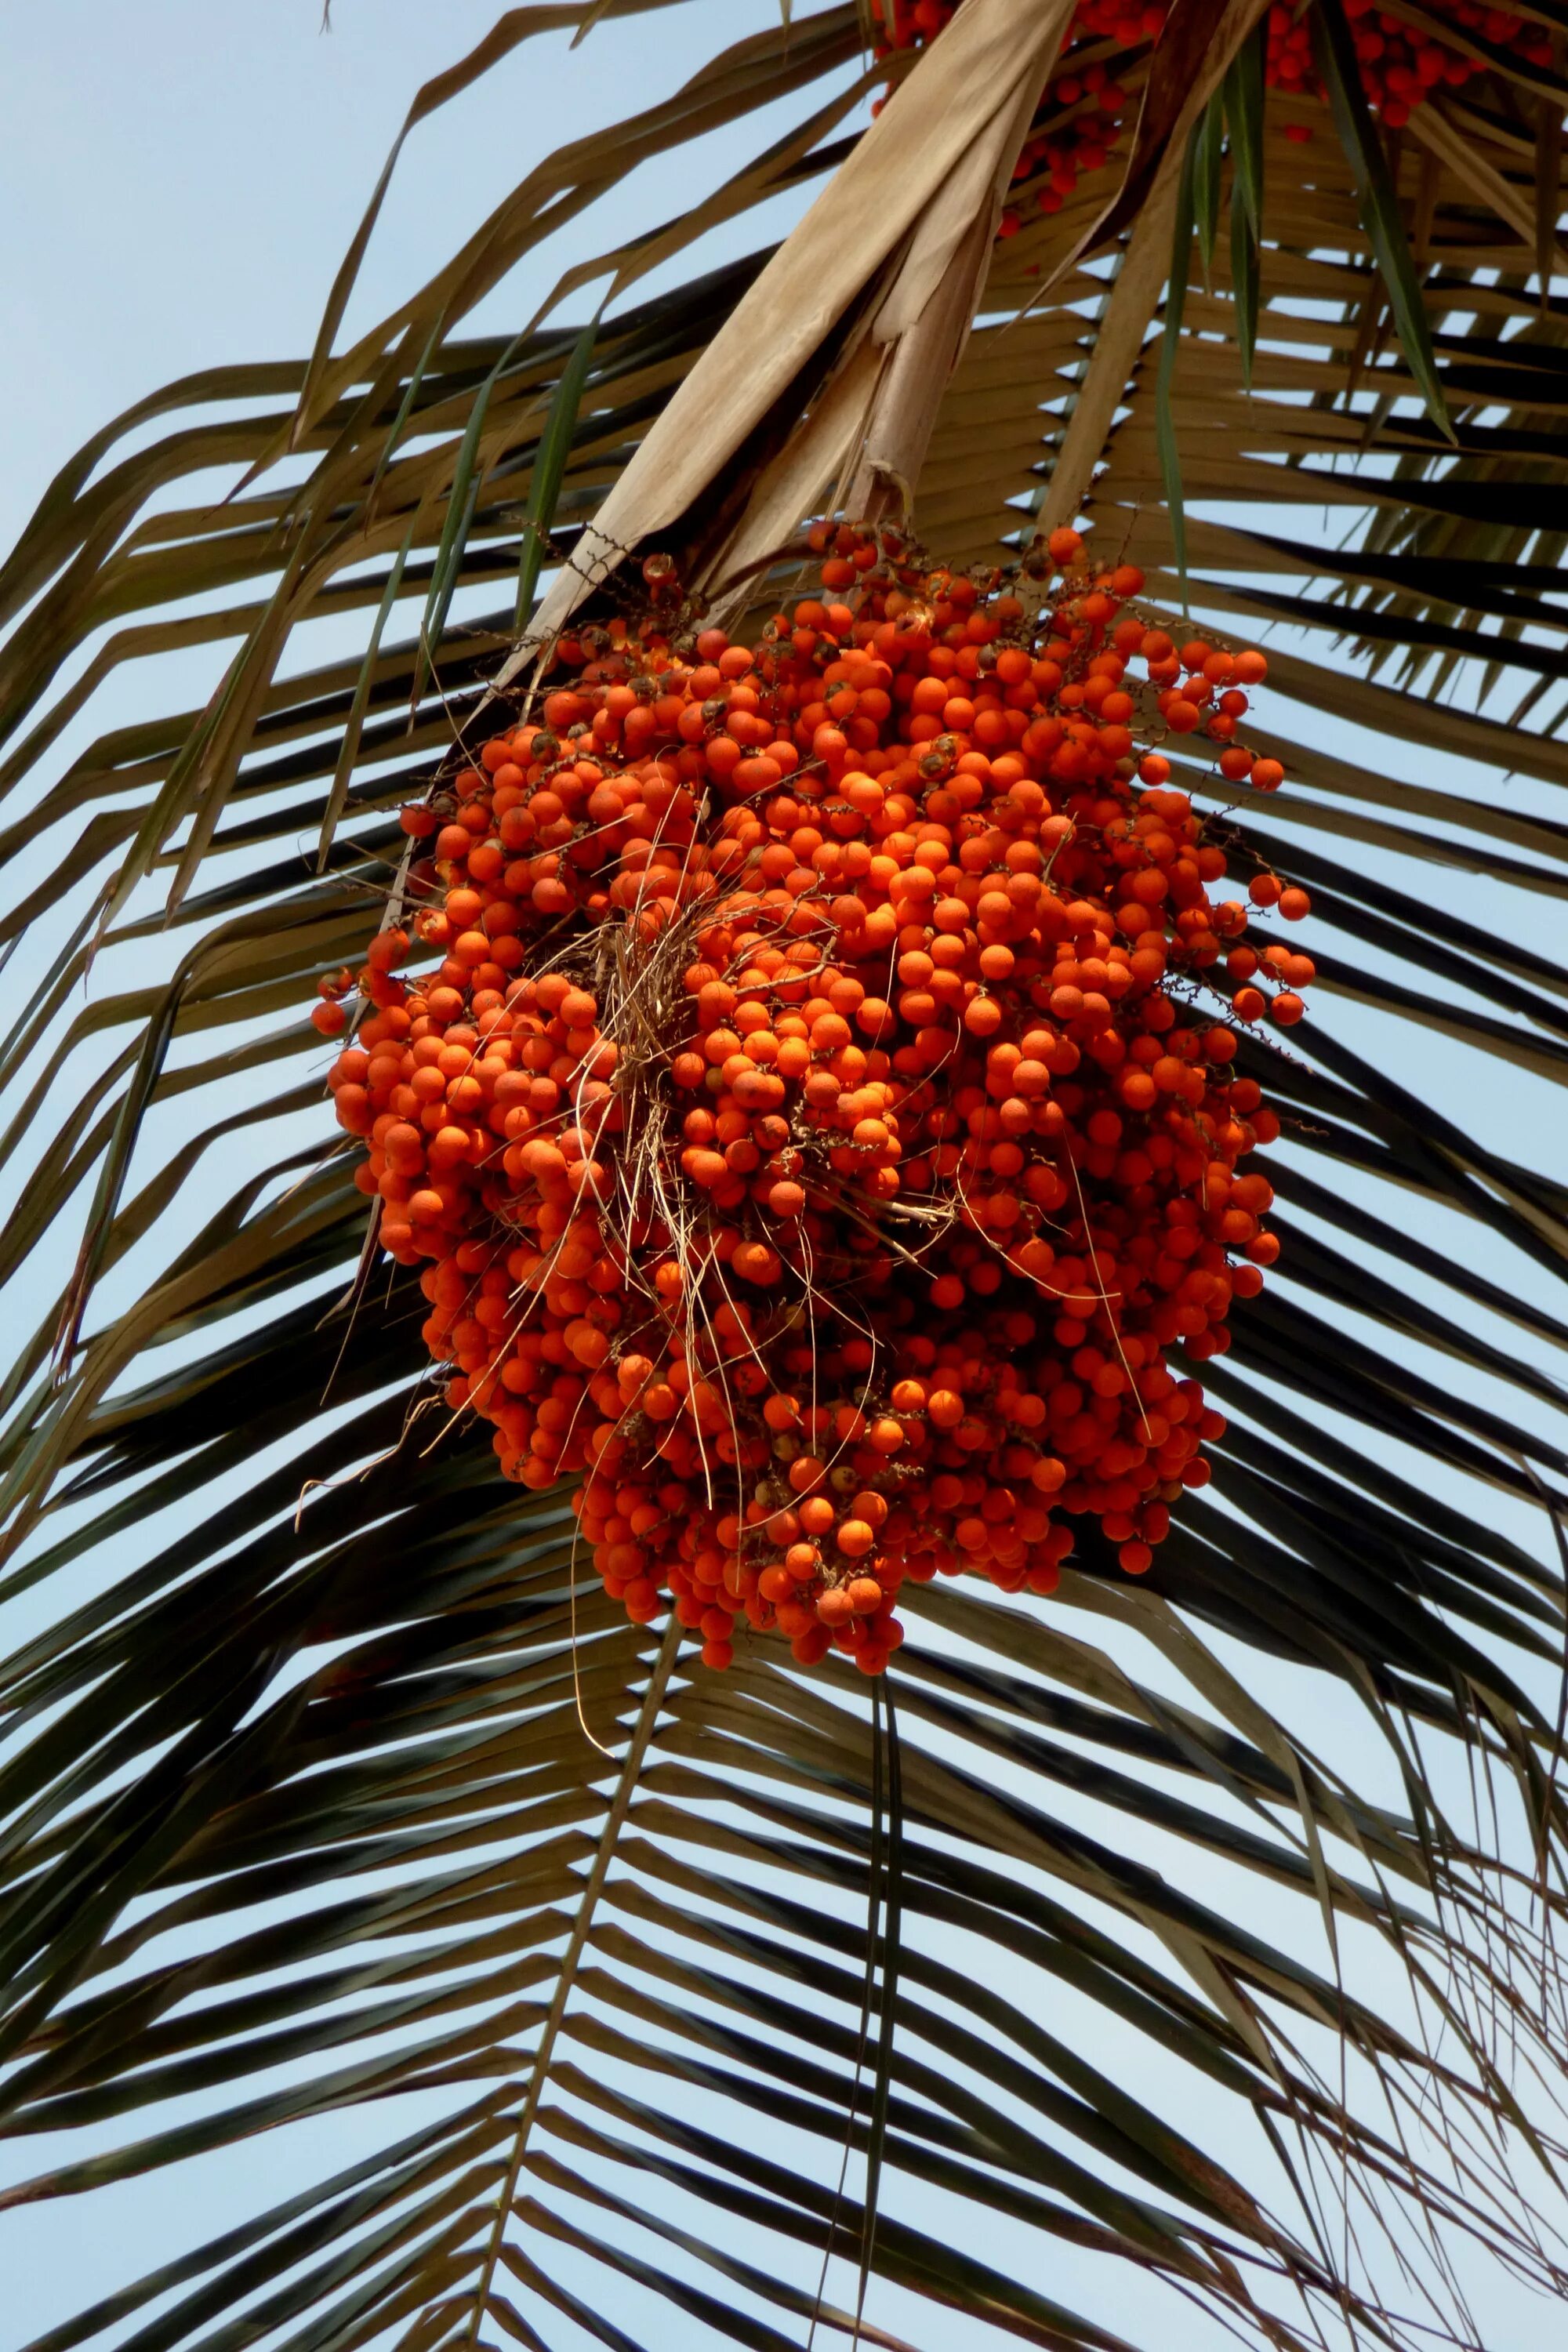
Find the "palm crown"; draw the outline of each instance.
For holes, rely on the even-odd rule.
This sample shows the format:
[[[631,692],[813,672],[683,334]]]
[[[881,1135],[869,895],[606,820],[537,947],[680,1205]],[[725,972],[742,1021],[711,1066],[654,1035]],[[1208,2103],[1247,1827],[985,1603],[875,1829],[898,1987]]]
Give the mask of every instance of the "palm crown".
[[[1523,1107],[1563,1073],[1561,969],[1541,934],[1562,856],[1558,168],[1564,84],[1559,11],[1241,4],[890,0],[784,12],[639,113],[542,156],[444,269],[346,349],[339,332],[384,183],[334,284],[314,353],[176,383],[114,422],[52,483],[5,568],[1,689],[12,847],[45,860],[5,921],[35,986],[5,1050],[26,1181],[4,1235],[5,1275],[57,1270],[5,1385],[6,1591],[50,1602],[6,1663],[5,2119],[20,2149],[6,2202],[79,2195],[275,2133],[296,2136],[301,2185],[50,2330],[44,2345],[447,2346],[1153,2341],[1492,2345],[1498,2279],[1563,2294],[1557,2198],[1564,1458],[1554,1444],[1564,1204]],[[1269,740],[1289,790],[1234,815],[1247,858],[1310,891],[1318,1001],[1285,1051],[1243,1043],[1285,1124],[1272,1163],[1282,1265],[1203,1373],[1230,1425],[1139,1581],[1086,1538],[1049,1601],[942,1579],[919,1590],[889,1695],[757,1642],[713,1674],[672,1616],[629,1623],[581,1558],[566,1487],[503,1485],[482,1425],[431,1409],[417,1295],[377,1268],[351,1151],[331,1144],[311,990],[363,956],[405,856],[395,811],[498,727],[543,645],[658,549],[739,636],[799,588],[805,519],[903,515],[950,565],[1004,565],[1086,517],[1092,548],[1142,567],[1147,614],[1237,646],[1269,626]],[[714,125],[783,100],[793,123],[735,179],[575,271],[511,341],[464,334],[467,314],[563,216]],[[792,239],[649,298],[637,281],[700,231],[830,171]],[[121,668],[211,647],[209,701],[56,751]],[[411,123],[565,27],[613,41],[616,19],[679,0],[522,7],[415,103]],[[363,652],[302,672],[285,656],[323,613],[358,615]],[[198,1163],[233,1169],[232,1190],[197,1231],[182,1213]],[[159,1160],[148,1137],[173,1105],[186,1140]],[[1194,737],[1172,763],[1195,787],[1213,754]]]

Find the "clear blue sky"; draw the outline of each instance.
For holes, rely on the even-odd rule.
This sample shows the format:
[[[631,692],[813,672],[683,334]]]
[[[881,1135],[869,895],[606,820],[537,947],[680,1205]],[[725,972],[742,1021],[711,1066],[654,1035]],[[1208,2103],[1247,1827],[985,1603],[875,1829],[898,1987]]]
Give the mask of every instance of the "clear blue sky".
[[[320,0],[53,0],[50,7],[10,10],[0,106],[0,171],[7,221],[0,392],[6,462],[0,473],[0,543],[8,545],[54,469],[110,416],[161,383],[214,362],[299,355],[309,348],[327,287],[415,89],[491,27],[500,0],[335,0],[331,34],[321,34]],[[412,139],[374,239],[348,326],[369,321],[445,257],[539,152],[675,88],[715,45],[775,17],[778,0],[691,0],[680,9],[603,27],[573,57],[560,36],[531,45]],[[0,2338],[18,2343],[170,2244],[205,2231],[289,2184],[293,2158],[276,2141],[212,2163],[177,2192],[157,2179],[86,2210],[39,2209],[0,2223],[0,2273],[8,2277]],[[489,302],[477,325],[516,326],[565,261],[596,249],[615,225],[601,215],[578,225]],[[659,217],[681,200],[658,172],[647,172],[619,200],[618,226]],[[773,134],[755,118],[713,143],[714,171],[731,169]],[[705,247],[700,260],[754,245],[785,224],[776,210]],[[931,2345],[994,2342],[987,2330],[963,2336],[907,2311],[885,2316]],[[1517,2352],[1539,2343],[1539,2305],[1524,2305],[1514,2334],[1500,2314],[1495,2345]],[[363,2129],[381,2137],[383,2117],[323,2126],[322,2170]],[[1136,2335],[1152,2306],[1142,2285],[1129,2278],[1122,2307],[1106,2315]],[[1450,1083],[1436,1044],[1412,1075],[1417,1083]],[[1218,2335],[1185,2336],[1182,2352],[1207,2352]],[[1347,1711],[1324,1738],[1360,1738]],[[1523,1156],[1551,1162],[1538,1138]]]
[[[7,11],[1,170],[11,231],[4,263],[5,337],[0,365],[7,451],[0,491],[0,540],[9,545],[40,484],[84,439],[134,397],[197,366],[309,352],[326,293],[409,102],[421,83],[464,55],[503,15],[496,0],[338,0],[323,35],[320,0],[57,0],[47,8]],[[563,35],[529,41],[498,70],[415,132],[394,183],[345,327],[366,324],[446,258],[533,161],[554,146],[672,93],[714,48],[777,20],[777,0],[688,0],[686,6],[603,25],[573,54]],[[661,169],[629,182],[612,215],[588,215],[478,313],[479,329],[516,326],[563,263],[594,252],[605,231],[661,218],[686,200]],[[709,150],[730,170],[768,142],[767,117],[750,117]],[[743,242],[766,241],[767,215]]]

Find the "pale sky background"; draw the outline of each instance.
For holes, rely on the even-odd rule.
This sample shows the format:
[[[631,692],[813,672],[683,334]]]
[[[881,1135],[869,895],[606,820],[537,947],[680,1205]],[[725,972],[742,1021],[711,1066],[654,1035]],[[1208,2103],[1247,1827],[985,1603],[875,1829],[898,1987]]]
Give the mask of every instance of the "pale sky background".
[[[337,0],[326,37],[316,0],[55,0],[47,9],[8,9],[0,101],[0,177],[8,223],[0,367],[0,544],[9,546],[56,467],[110,416],[158,385],[200,366],[305,352],[327,289],[411,97],[423,79],[456,60],[500,15],[498,0]],[[374,318],[445,257],[539,152],[675,89],[718,43],[773,19],[777,0],[693,0],[682,8],[601,28],[573,56],[562,36],[530,45],[412,138],[373,242],[347,329]],[[5,2352],[177,2244],[205,2235],[295,2184],[300,2141],[255,2143],[183,2175],[130,2184],[89,2208],[60,2205],[0,2217],[0,2352]],[[1505,1066],[1477,1075],[1440,1041],[1400,1033],[1403,1081],[1454,1102],[1480,1084],[1485,1115],[1521,1129],[1510,1146],[1536,1166],[1561,1168],[1562,1108],[1548,1088]],[[663,170],[644,173],[619,195],[616,220],[592,216],[530,261],[464,330],[515,329],[565,262],[597,248],[615,226],[662,217],[684,194]],[[1065,2253],[1052,2289],[1139,2338],[1173,2308],[1132,2275],[1091,2291]],[[993,2331],[891,2299],[872,2314],[922,2344],[969,2352],[999,2342]],[[1360,1719],[1339,1693],[1317,1695],[1313,1735],[1342,1762],[1353,1751],[1380,1787],[1385,1772]],[[795,199],[754,215],[669,268],[639,293],[779,234],[799,205]],[[1540,2304],[1504,2296],[1491,2305],[1492,2352],[1528,2352],[1542,2340]],[[388,2128],[382,2114],[322,2124],[317,2150],[322,2173]],[[768,143],[774,126],[755,116],[710,143],[715,177]],[[198,699],[211,681],[206,656],[165,674],[150,708]],[[1462,762],[1414,752],[1403,772],[1466,789],[1495,783]],[[1340,1007],[1335,1024],[1363,1051],[1378,1047],[1384,1024]],[[1259,1930],[1288,1934],[1286,1908],[1248,1893]],[[5,2178],[33,2170],[47,2155],[37,2144],[0,2158]],[[1219,2332],[1191,2324],[1181,2352],[1218,2352]],[[1473,911],[1473,887],[1437,872],[1432,887]],[[1254,1685],[1277,1701],[1287,1680],[1250,1663]],[[1171,2111],[1193,2124],[1192,2093],[1171,2077]],[[588,2340],[552,2317],[548,2339],[571,2352]],[[1509,1531],[1539,1543],[1531,1513],[1509,1510]],[[203,1177],[216,1198],[233,1178],[228,1166]],[[1151,1838],[1140,1850],[1168,1869],[1172,1852]],[[1193,1881],[1213,1901],[1225,1897],[1199,1866]],[[1063,1814],[1105,1823],[1064,1797]],[[1524,786],[1521,803],[1545,806],[1537,787]],[[1339,729],[1334,748],[1354,749],[1352,730]],[[1242,2145],[1219,2151],[1245,2167]],[[1160,1678],[1145,1653],[1137,1671]]]

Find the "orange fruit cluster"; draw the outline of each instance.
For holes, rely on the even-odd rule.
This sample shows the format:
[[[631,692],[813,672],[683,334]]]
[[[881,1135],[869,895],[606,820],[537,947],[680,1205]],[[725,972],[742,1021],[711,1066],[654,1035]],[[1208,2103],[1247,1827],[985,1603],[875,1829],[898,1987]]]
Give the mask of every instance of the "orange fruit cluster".
[[[1367,100],[1389,129],[1403,127],[1415,109],[1441,89],[1462,87],[1485,68],[1480,61],[1424,27],[1379,8],[1375,0],[1343,0]],[[1431,15],[1527,60],[1548,68],[1552,60],[1550,35],[1510,11],[1476,5],[1473,0],[1431,0]],[[1310,23],[1278,0],[1267,16],[1266,84],[1323,97],[1314,63]],[[1300,141],[1311,135],[1302,126],[1292,126],[1286,134]]]
[[[1049,176],[1035,196],[1038,209],[1048,214],[1059,210],[1083,174],[1099,170],[1117,146],[1128,101],[1127,93],[1101,58],[1076,59],[1069,47],[1041,100],[1050,123],[1027,140],[1013,173],[1015,183],[1037,180],[1042,173]],[[1156,38],[1163,24],[1164,7],[1156,0],[1145,7],[1129,6],[1124,0],[1081,0],[1075,20],[1075,38],[1079,47],[1112,34],[1122,49]],[[1011,236],[1021,225],[1021,216],[1014,205],[1004,212],[999,233]]]
[[[448,1404],[486,1417],[503,1471],[532,1488],[575,1473],[578,1517],[607,1589],[642,1622],[673,1603],[714,1666],[729,1663],[736,1620],[784,1634],[807,1664],[836,1648],[876,1674],[902,1638],[895,1603],[902,1581],[977,1569],[1005,1590],[1051,1591],[1078,1519],[1095,1519],[1130,1573],[1146,1570],[1182,1492],[1209,1477],[1201,1446],[1224,1429],[1187,1368],[1226,1349],[1230,1300],[1255,1295],[1279,1246],[1262,1224],[1271,1186],[1240,1163],[1279,1131],[1254,1078],[1236,1075],[1237,1024],[1297,1022],[1310,960],[1243,937],[1254,914],[1305,915],[1306,894],[1259,870],[1243,897],[1220,897],[1232,836],[1195,811],[1151,736],[1178,737],[1230,786],[1272,792],[1282,772],[1238,738],[1264,656],[1170,637],[1130,609],[1143,579],[1131,565],[1096,572],[1076,532],[1053,533],[1047,563],[969,576],[934,567],[894,533],[818,526],[824,592],[777,615],[751,646],[679,621],[667,564],[650,558],[651,611],[565,640],[543,704],[405,815],[416,914],[376,935],[362,973],[325,979],[316,1025],[341,1034],[352,986],[368,1014],[330,1072],[339,1122],[369,1147],[357,1181],[379,1200],[382,1245],[420,1272]]]
[[[1118,142],[1128,96],[1103,55],[1085,55],[1112,41],[1121,54],[1159,40],[1170,0],[1079,0],[1069,37],[1041,104],[1047,120],[1028,140],[1014,173],[1016,183],[1047,177],[1034,200],[1047,214],[1059,210],[1083,174],[1100,168]],[[1455,43],[1378,7],[1376,0],[1344,0],[1366,97],[1389,128],[1399,128],[1435,90],[1462,86],[1486,68]],[[1321,98],[1324,95],[1313,62],[1310,22],[1289,0],[1275,0],[1267,16],[1265,85]],[[1510,11],[1479,5],[1473,0],[1430,0],[1432,16],[1543,68],[1552,65],[1551,35]],[[919,47],[934,38],[954,14],[957,0],[869,0],[879,55]],[[1016,234],[1023,217],[1016,205],[1004,212],[1000,234]],[[1307,126],[1291,124],[1284,135],[1298,142],[1311,138]]]

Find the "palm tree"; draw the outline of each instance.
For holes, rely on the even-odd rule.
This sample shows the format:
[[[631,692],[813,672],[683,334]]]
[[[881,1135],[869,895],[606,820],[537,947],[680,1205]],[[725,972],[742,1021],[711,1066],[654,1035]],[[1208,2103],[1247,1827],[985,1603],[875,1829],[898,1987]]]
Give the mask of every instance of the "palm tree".
[[[4,1236],[4,1272],[47,1289],[5,1386],[5,1595],[31,1597],[5,1677],[4,2093],[11,2203],[96,2199],[165,2168],[171,2200],[220,2153],[288,2144],[288,2185],[54,2326],[31,2347],[687,2345],[1505,2345],[1568,2290],[1561,2221],[1563,1552],[1560,1278],[1568,1205],[1540,1135],[1568,1036],[1546,919],[1563,869],[1563,278],[1557,232],[1564,19],[1544,0],[1509,19],[1426,0],[1351,21],[1340,1],[1173,0],[1163,19],[1040,0],[827,2],[734,42],[675,92],[537,161],[446,268],[346,349],[339,333],[385,180],[338,276],[309,360],[211,370],[117,417],[51,484],[4,570],[4,778],[25,879],[4,931],[31,989],[5,1047],[25,1181]],[[675,548],[689,576],[775,586],[805,515],[896,505],[910,489],[922,537],[952,560],[990,562],[1079,514],[1147,570],[1153,605],[1269,639],[1291,789],[1244,837],[1312,889],[1327,1007],[1271,1063],[1285,1267],[1210,1370],[1231,1430],[1142,1583],[1083,1546],[1047,1605],[963,1583],[925,1588],[887,1701],[760,1643],[715,1676],[669,1628],[630,1626],[576,1564],[566,1496],[502,1486],[483,1434],[421,1414],[417,1299],[365,1253],[364,1200],[327,1123],[311,989],[362,948],[397,851],[396,805],[477,717],[546,584],[534,634],[636,549]],[[463,333],[468,314],[542,236],[652,158],[772,105],[792,122],[738,177],[575,271],[511,341]],[[651,296],[638,281],[701,230],[831,173],[792,239]],[[581,35],[673,0],[523,6],[414,104],[411,123],[563,27]],[[213,666],[205,706],[103,732],[100,689],[194,647]],[[301,671],[294,634],[322,614],[354,615],[363,650]],[[1400,39],[1444,68],[1413,105],[1385,76]],[[1113,67],[1124,162],[1092,135]]]

